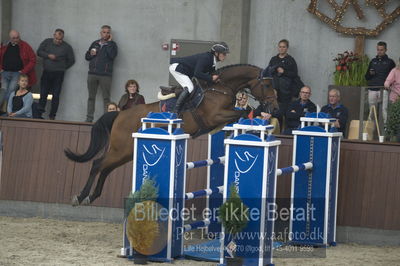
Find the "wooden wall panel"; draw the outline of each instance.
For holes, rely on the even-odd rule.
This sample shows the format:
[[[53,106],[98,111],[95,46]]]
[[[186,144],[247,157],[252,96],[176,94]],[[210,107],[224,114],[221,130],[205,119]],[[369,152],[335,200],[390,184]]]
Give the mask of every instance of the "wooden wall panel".
[[[85,184],[89,174],[91,162],[81,164],[70,161],[64,156],[63,149],[68,148],[79,153],[85,152],[89,143],[91,126],[84,123],[79,123],[0,118],[0,129],[3,134],[3,153],[0,186],[0,199],[60,203],[70,204],[71,196],[79,193]],[[343,140],[340,158],[337,225],[375,228],[393,230],[400,230],[400,148],[400,144],[381,144],[374,142],[366,142]],[[132,161],[115,170],[106,181],[102,195],[94,204],[95,206],[116,207],[123,207],[123,199],[130,193],[132,178]],[[202,136],[193,140],[189,140],[188,151],[188,161],[205,159],[207,155],[207,136]],[[192,191],[204,188],[206,184],[206,168],[201,168],[188,171],[186,186],[186,191]],[[279,167],[287,166],[292,164],[292,137],[278,136],[282,143],[279,153]],[[277,188],[277,196],[281,198],[290,198],[291,175],[283,175],[278,177]],[[204,200],[200,200],[197,206],[204,206]]]

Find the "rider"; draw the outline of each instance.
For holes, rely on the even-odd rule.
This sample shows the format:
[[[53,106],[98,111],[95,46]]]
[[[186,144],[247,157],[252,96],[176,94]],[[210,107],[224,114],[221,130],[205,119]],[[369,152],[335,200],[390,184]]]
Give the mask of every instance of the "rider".
[[[211,75],[211,73],[215,71],[216,62],[224,61],[228,52],[229,54],[229,47],[224,41],[213,45],[210,52],[201,53],[190,56],[178,58],[172,58],[170,61],[169,71],[178,83],[182,86],[183,90],[177,100],[173,112],[178,114],[181,110],[185,100],[193,90],[194,87],[191,78],[193,77],[210,82],[218,83],[219,76],[215,74]]]

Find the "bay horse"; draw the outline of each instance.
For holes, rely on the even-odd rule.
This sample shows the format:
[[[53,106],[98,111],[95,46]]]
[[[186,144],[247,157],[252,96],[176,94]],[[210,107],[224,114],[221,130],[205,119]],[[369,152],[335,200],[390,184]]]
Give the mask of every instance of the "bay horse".
[[[123,111],[106,113],[92,126],[90,143],[87,151],[83,154],[77,154],[65,148],[65,153],[68,158],[77,162],[86,162],[94,158],[98,153],[103,152],[98,158],[93,161],[87,182],[79,195],[73,196],[71,205],[75,206],[80,204],[87,205],[91,203],[100,196],[107,176],[116,168],[132,160],[133,158],[133,139],[130,135],[141,127],[141,118],[146,117],[149,112],[160,112],[159,102],[155,102],[150,104],[138,105]],[[276,104],[276,96],[275,91],[272,87],[272,79],[261,79],[262,69],[256,66],[245,64],[239,64],[222,67],[218,70],[220,77],[220,82],[204,87],[204,98],[195,111],[196,115],[186,111],[182,113],[183,125],[184,131],[192,136],[199,135],[200,129],[202,134],[236,121],[243,115],[245,111],[234,110],[234,106],[236,98],[236,93],[240,90],[245,88],[249,89],[252,96],[258,101],[264,101],[268,99]],[[97,184],[92,194],[89,195],[93,184],[98,173],[100,173]],[[202,123],[196,122],[200,118]]]

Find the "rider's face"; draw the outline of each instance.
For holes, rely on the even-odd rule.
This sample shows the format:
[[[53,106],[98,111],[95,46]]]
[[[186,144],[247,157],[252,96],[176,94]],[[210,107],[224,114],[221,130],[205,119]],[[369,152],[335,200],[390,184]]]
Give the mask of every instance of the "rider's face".
[[[225,60],[226,56],[226,54],[224,53],[218,53],[217,58],[218,56],[218,61],[222,61],[221,62]]]

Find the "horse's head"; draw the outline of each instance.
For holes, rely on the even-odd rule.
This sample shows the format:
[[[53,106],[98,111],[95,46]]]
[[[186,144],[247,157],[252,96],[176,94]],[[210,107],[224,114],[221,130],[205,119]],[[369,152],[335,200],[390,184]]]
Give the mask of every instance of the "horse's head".
[[[259,77],[256,79],[254,79],[248,82],[248,88],[250,88],[251,95],[253,95],[255,99],[261,103],[271,104],[276,107],[278,106],[277,99],[277,94],[275,89],[273,88],[272,83],[272,79],[270,78],[263,78]]]
[[[254,65],[242,64],[237,65],[232,65],[224,67],[219,70],[220,71],[221,85],[231,89],[233,97],[239,90],[244,89],[250,89],[251,93],[255,99],[261,103],[270,103],[277,107],[277,99],[276,92],[272,86],[272,78],[262,78],[262,69]]]

